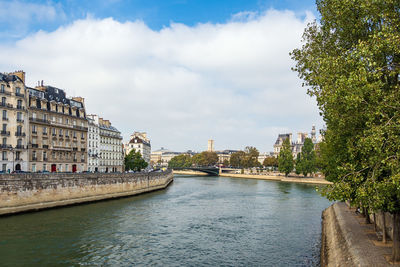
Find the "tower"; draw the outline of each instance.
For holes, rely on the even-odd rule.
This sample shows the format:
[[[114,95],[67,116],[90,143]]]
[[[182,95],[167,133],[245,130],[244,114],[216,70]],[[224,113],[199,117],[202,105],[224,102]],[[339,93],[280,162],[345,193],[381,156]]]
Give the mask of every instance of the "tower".
[[[208,140],[208,146],[207,151],[209,152],[213,152],[214,150],[214,140],[210,140],[212,139]]]
[[[316,142],[317,144],[316,133],[315,125],[312,126],[311,137],[312,141],[315,145]]]

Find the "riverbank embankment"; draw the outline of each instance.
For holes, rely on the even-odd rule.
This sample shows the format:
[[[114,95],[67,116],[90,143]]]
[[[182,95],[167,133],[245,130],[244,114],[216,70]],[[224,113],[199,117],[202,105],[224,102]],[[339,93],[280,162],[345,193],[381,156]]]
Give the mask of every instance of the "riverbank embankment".
[[[285,182],[298,183],[316,184],[327,185],[332,183],[328,181],[323,178],[308,178],[288,177],[283,176],[267,175],[258,175],[240,174],[224,173],[220,173],[221,178],[222,177],[239,178],[254,179],[265,180],[269,180]]]
[[[37,173],[15,174],[6,174],[0,175],[0,215],[6,215],[10,214],[64,206],[109,199],[131,196],[166,188],[173,180],[173,173],[169,170],[165,172],[143,173],[49,173],[41,174]]]
[[[374,224],[365,224],[365,218],[356,214],[354,209],[350,209],[345,203],[340,202],[334,204],[325,210],[322,215],[322,233],[321,256],[321,266],[394,266],[389,264],[385,257],[391,254],[391,243],[385,244],[379,241],[374,229]]]
[[[174,175],[175,174],[184,175],[188,175],[203,176],[207,176],[208,174],[203,172],[191,170],[173,170]]]

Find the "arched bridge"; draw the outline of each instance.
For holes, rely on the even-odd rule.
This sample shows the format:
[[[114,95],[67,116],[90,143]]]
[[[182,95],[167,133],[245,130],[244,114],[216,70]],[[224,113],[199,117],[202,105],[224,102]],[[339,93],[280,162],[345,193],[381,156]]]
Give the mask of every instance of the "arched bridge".
[[[202,172],[206,173],[210,176],[219,176],[219,168],[215,167],[189,167],[185,168],[173,168],[173,170],[190,170]]]

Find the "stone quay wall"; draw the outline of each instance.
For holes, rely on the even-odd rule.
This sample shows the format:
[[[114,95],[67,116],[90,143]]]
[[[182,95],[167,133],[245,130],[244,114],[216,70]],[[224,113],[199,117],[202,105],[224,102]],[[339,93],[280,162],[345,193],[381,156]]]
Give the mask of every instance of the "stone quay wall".
[[[142,173],[48,173],[42,174],[38,173],[8,174],[4,174],[0,175],[0,215],[4,215],[62,206],[122,197],[130,196],[161,189],[166,188],[173,180],[173,174],[171,170],[164,172]]]

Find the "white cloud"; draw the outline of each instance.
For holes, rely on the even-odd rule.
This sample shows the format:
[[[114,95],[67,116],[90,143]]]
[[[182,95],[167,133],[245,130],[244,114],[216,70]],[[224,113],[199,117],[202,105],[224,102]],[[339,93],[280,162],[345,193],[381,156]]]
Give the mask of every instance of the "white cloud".
[[[198,150],[206,149],[207,139],[214,137],[217,149],[234,148],[239,149],[251,144],[263,151],[270,151],[278,133],[289,131],[309,131],[313,123],[321,125],[315,101],[307,96],[301,82],[289,68],[294,65],[288,54],[294,48],[299,46],[302,33],[306,25],[313,17],[309,14],[303,19],[296,17],[293,12],[269,10],[262,14],[244,13],[234,16],[232,20],[224,24],[201,24],[191,27],[180,24],[174,24],[159,31],[150,30],[142,21],[120,23],[112,19],[97,20],[92,18],[81,20],[52,32],[39,32],[19,41],[15,45],[0,47],[0,71],[23,69],[27,72],[27,85],[35,86],[37,80],[65,89],[69,95],[80,95],[86,98],[86,106],[89,113],[97,113],[108,119],[127,136],[134,130],[146,130],[152,139],[153,150],[162,146],[177,150],[193,149]]]

